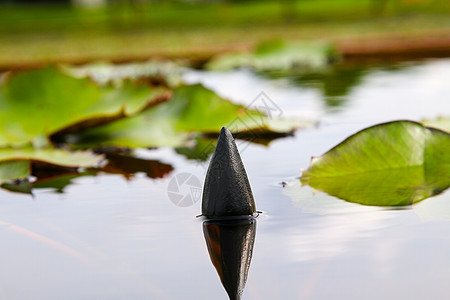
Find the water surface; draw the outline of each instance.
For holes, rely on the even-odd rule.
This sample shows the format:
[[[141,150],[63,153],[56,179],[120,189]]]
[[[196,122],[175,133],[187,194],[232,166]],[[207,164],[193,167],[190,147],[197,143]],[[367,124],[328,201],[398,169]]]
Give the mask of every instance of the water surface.
[[[326,73],[305,75],[265,74],[255,75],[245,69],[226,73],[188,72],[184,78],[189,82],[201,82],[221,95],[240,103],[249,104],[263,91],[280,109],[279,113],[286,117],[300,117],[319,122],[318,126],[296,131],[295,136],[274,140],[267,146],[238,142],[258,207],[264,213],[258,217],[253,252],[243,299],[440,299],[450,294],[450,191],[445,192],[408,208],[400,209],[369,207],[343,201],[300,185],[297,179],[301,168],[307,168],[311,157],[320,155],[356,131],[377,123],[399,119],[421,120],[450,114],[450,59],[384,64],[342,65]],[[202,228],[203,219],[195,218],[200,212],[200,201],[188,207],[177,206],[168,198],[167,187],[173,176],[182,173],[193,174],[203,182],[207,164],[188,159],[169,148],[151,149],[137,149],[135,155],[142,159],[156,160],[165,165],[168,175],[162,178],[151,178],[141,171],[127,179],[121,175],[107,174],[89,175],[76,178],[59,193],[52,187],[34,189],[34,197],[0,190],[0,258],[0,299],[229,299],[210,260]]]

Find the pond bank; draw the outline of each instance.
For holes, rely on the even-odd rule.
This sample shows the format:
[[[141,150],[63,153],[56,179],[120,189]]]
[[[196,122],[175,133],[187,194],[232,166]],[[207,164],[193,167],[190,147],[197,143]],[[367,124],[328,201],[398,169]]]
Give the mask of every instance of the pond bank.
[[[60,42],[59,37],[55,40],[44,36],[39,50],[27,49],[13,53],[14,46],[5,43],[0,48],[4,47],[3,55],[0,56],[0,70],[23,69],[32,69],[55,63],[82,64],[94,61],[109,61],[115,63],[122,63],[152,59],[168,59],[183,60],[195,67],[200,66],[216,55],[228,52],[250,50],[261,40],[264,32],[263,28],[259,28],[255,38],[249,39],[236,40],[236,37],[227,39],[219,43],[206,39],[208,32],[201,32],[205,39],[199,44],[178,45],[196,33],[192,32],[183,37],[176,35],[169,38],[174,40],[169,45],[165,45],[158,36],[155,43],[151,44],[154,35],[148,32],[139,36],[132,35],[125,38],[129,39],[130,47],[125,49],[118,42],[125,37],[114,36],[104,40],[87,39],[84,52],[70,45],[79,42],[77,37],[68,38],[68,52],[55,46]],[[280,33],[279,37],[289,40],[313,40],[320,39],[332,42],[344,58],[360,60],[375,59],[394,59],[392,60],[430,57],[450,57],[450,30],[428,30],[413,33],[401,31],[372,33],[368,34],[358,34],[304,35],[298,36],[293,32],[293,28],[289,28],[283,33],[273,30],[267,37],[276,36]],[[20,42],[26,44],[42,37],[33,37]],[[105,45],[97,47],[96,44],[103,42],[111,44],[107,50]],[[237,30],[234,35],[240,35]]]

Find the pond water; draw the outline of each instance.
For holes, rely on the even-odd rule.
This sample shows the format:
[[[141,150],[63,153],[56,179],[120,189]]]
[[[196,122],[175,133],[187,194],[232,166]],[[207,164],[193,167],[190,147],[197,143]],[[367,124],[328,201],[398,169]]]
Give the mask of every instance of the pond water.
[[[450,295],[450,194],[448,190],[413,206],[400,209],[365,206],[344,201],[299,184],[300,170],[308,167],[311,157],[320,155],[350,135],[368,126],[382,122],[400,119],[420,120],[450,114],[450,59],[436,59],[410,62],[384,63],[344,64],[322,74],[287,76],[280,74],[257,75],[245,70],[222,73],[190,71],[185,74],[185,81],[193,83],[200,82],[223,96],[236,102],[249,105],[262,91],[274,114],[290,117],[299,117],[317,122],[316,126],[296,131],[294,136],[274,140],[267,146],[242,141],[238,143],[258,208],[263,213],[242,232],[249,248],[254,241],[253,252],[242,299],[444,299]],[[201,212],[200,200],[189,206],[175,204],[168,195],[169,182],[177,175],[187,173],[203,183],[207,163],[188,159],[171,148],[135,150],[135,156],[152,161],[165,170],[163,179],[140,172],[127,179],[121,175],[105,174],[73,178],[63,191],[44,185],[34,190],[34,197],[0,190],[0,238],[3,245],[0,249],[0,299],[229,299],[209,255],[205,237],[203,219],[195,217]],[[241,235],[228,232],[228,240],[239,239]],[[179,193],[190,193],[189,187],[183,184]]]

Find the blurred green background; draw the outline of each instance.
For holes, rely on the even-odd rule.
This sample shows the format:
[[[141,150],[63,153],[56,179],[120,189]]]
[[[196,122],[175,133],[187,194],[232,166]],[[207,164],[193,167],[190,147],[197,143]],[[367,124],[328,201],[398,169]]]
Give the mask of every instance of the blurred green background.
[[[364,55],[388,52],[429,51],[447,55],[450,50],[450,5],[448,0],[313,0],[283,1],[174,1],[75,0],[71,1],[0,1],[0,68],[30,67],[41,64],[60,62],[81,63],[99,59],[117,62],[140,60],[156,57],[172,58],[177,57],[187,58],[193,61],[203,61],[218,53],[236,50],[248,50],[261,41],[279,38],[290,40],[309,40],[324,39],[335,43],[344,55]]]

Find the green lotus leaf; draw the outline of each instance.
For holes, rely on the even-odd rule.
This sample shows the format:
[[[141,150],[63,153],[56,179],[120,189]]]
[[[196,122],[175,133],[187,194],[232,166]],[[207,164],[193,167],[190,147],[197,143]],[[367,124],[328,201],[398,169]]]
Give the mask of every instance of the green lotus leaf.
[[[23,179],[29,176],[30,174],[30,162],[28,161],[1,161],[0,164],[0,184],[1,184],[14,180],[18,180]]]
[[[243,67],[252,69],[256,71],[272,71],[307,70],[316,69],[325,67],[333,60],[337,58],[336,52],[330,44],[314,42],[286,42],[277,40],[262,43],[252,52],[241,52],[225,54],[212,59],[206,66],[207,69],[224,71]]]
[[[313,159],[310,167],[302,173],[301,182],[331,195],[347,201],[368,205],[385,206],[401,206],[410,205],[445,191],[450,185],[450,134],[439,130],[425,127],[419,123],[408,121],[395,121],[370,127],[351,136],[323,155]]]
[[[24,160],[40,162],[47,164],[64,167],[73,168],[80,168],[95,167],[99,165],[104,158],[104,156],[95,154],[89,151],[77,151],[71,152],[60,149],[44,148],[46,149],[34,149],[30,148],[18,149],[13,149],[5,148],[0,150],[0,162],[11,161],[19,161]]]
[[[168,94],[165,89],[151,88],[145,85],[137,85],[130,82],[122,82],[118,87],[111,84],[101,86],[86,78],[78,79],[65,74],[53,67],[42,69],[9,74],[0,87],[0,125],[2,129],[0,133],[0,147],[10,146],[19,147],[32,143],[43,137],[47,137],[75,125],[80,130],[90,125],[96,125],[106,121],[132,115],[147,107],[157,99]],[[79,124],[91,120],[83,125]]]
[[[250,132],[256,135],[273,134],[286,135],[305,123],[288,120],[284,122],[271,120],[261,112],[250,110],[221,98],[212,91],[207,89],[198,83],[197,85],[184,85],[175,89],[171,100],[148,109],[135,116],[120,120],[101,126],[83,131],[70,139],[77,145],[83,147],[105,147],[109,146],[130,147],[182,146],[186,144],[192,133],[218,133],[223,126],[227,126],[233,133],[244,132]]]
[[[32,169],[34,174],[35,168],[39,169],[41,168],[48,169],[53,173],[58,170],[62,170],[93,167],[98,167],[104,159],[104,155],[96,155],[89,151],[79,151],[71,152],[63,150],[47,148],[47,149],[5,149],[0,149],[0,183],[3,187],[15,191],[22,190],[20,182],[16,183],[11,182],[24,179],[31,175]]]
[[[185,63],[179,62],[150,60],[145,62],[136,62],[120,64],[116,64],[100,62],[79,66],[65,66],[63,69],[75,77],[80,78],[89,77],[95,81],[104,84],[110,82],[118,82],[131,79],[133,80],[142,79],[172,87],[179,86],[182,82],[182,76],[184,72]]]

